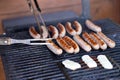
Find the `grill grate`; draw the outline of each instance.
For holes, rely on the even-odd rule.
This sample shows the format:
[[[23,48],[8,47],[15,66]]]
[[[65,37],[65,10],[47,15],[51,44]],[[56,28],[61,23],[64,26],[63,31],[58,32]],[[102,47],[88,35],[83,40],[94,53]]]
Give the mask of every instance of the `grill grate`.
[[[81,49],[80,53],[74,55],[65,53],[65,51],[63,55],[59,56],[54,55],[51,51],[48,50],[46,46],[31,46],[19,44],[8,46],[4,46],[0,47],[0,51],[2,58],[6,74],[7,78],[7,80],[64,80],[68,79],[69,76],[70,80],[119,80],[120,78],[120,53],[119,55],[120,49],[120,31],[120,27],[119,27],[111,21],[106,19],[107,20],[102,20],[95,22],[97,24],[101,26],[102,26],[103,30],[104,33],[115,41],[116,41],[117,46],[113,49],[108,49],[104,51],[98,50],[99,51],[94,51],[94,50],[88,53],[87,53]],[[111,70],[107,70],[102,68],[102,67],[98,62],[99,66],[99,67],[91,69],[87,68],[87,67],[81,60],[81,56],[85,54],[88,54],[92,56],[93,57],[95,57],[99,54],[105,54],[107,55],[114,66],[115,67]],[[61,68],[64,68],[62,72],[60,68],[58,65],[63,59],[69,59],[73,60],[82,64],[82,68],[75,71],[72,71],[67,69],[63,67]],[[28,33],[27,31],[21,31],[23,32],[10,33],[6,35],[9,36],[13,38],[21,38],[19,39],[31,38]],[[80,22],[83,23],[84,20],[79,19]],[[55,22],[50,23],[56,25],[57,22]],[[67,74],[67,78],[66,76],[63,72],[63,71]],[[84,28],[84,24],[81,25],[83,25]],[[66,22],[61,22],[64,23]],[[72,21],[71,19],[70,21]],[[114,29],[114,33],[113,31]]]

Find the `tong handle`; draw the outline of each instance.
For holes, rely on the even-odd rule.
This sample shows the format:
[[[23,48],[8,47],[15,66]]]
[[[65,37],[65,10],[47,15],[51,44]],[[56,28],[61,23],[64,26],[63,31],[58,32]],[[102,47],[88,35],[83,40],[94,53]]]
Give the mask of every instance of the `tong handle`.
[[[35,5],[38,11],[41,12],[41,10],[37,1],[38,0],[34,0]]]
[[[7,37],[3,37],[1,38],[0,39],[0,45],[10,45],[11,43],[11,38]]]

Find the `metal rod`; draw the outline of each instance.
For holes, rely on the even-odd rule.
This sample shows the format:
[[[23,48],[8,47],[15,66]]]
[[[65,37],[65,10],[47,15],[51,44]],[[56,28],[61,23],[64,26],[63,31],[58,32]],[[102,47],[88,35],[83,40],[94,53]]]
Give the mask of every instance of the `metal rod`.
[[[31,44],[27,44],[30,45],[48,45],[52,43],[29,43]]]
[[[17,39],[7,38],[4,40],[9,41],[10,44],[18,44],[18,43],[32,45],[46,45],[51,43],[43,42],[34,42],[37,41],[44,41],[51,40],[51,38],[43,39]]]
[[[37,1],[38,0],[34,0],[35,5],[38,11],[41,12],[41,10]]]
[[[41,13],[41,9],[37,1],[38,0],[34,0],[34,2],[38,12],[39,18],[41,21],[43,25],[46,29],[48,33],[48,36],[51,37],[49,33],[44,20]]]
[[[32,0],[27,0],[28,6],[29,4],[30,9],[34,16],[38,26],[40,33],[40,34],[42,37],[42,33],[40,23],[36,13],[33,5],[31,1]]]
[[[39,11],[39,17],[41,20],[42,24],[46,27],[46,25],[43,18],[42,17],[41,13]]]
[[[44,26],[46,26],[41,14],[41,8],[40,8],[38,3],[37,0],[34,0],[34,2],[39,14],[39,18],[40,18]]]
[[[31,41],[43,41],[52,40],[54,38],[48,38],[44,39],[28,39]]]

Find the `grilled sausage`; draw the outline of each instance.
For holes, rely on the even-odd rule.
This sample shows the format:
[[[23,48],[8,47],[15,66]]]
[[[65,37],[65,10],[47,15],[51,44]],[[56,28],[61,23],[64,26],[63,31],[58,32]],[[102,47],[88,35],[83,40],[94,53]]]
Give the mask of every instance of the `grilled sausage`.
[[[90,32],[90,35],[99,45],[102,50],[108,49],[107,48],[107,44],[96,34],[92,32],[91,34]]]
[[[89,20],[86,20],[85,23],[87,27],[91,30],[95,31],[96,32],[101,32],[102,31],[101,27],[98,26],[93,23]]]
[[[109,38],[104,34],[101,32],[96,33],[100,36],[99,37],[103,39],[110,48],[114,48],[116,44],[114,41]]]
[[[87,32],[84,32],[82,35],[82,36],[86,42],[88,42],[94,49],[98,50],[99,48],[99,44],[96,43],[90,36]]]
[[[87,52],[90,52],[92,48],[91,47],[91,46],[82,39],[79,35],[75,35],[74,37],[73,35],[73,39],[79,44],[79,46]]]
[[[59,30],[59,37],[64,37],[66,33],[65,27],[60,23],[59,22],[57,26]]]
[[[45,42],[50,43],[52,43],[47,45],[47,46],[49,49],[50,50],[55,54],[57,55],[61,55],[63,51],[62,49],[55,44],[52,40],[49,40]]]
[[[67,22],[65,26],[66,27],[66,31],[71,35],[76,35],[76,31],[72,28],[72,26],[70,22]]]
[[[42,36],[43,38],[47,38],[48,36],[48,31],[45,26],[41,26],[42,32]]]
[[[52,36],[51,37],[55,39],[58,38],[58,34],[59,36],[57,28],[54,26],[50,25],[48,28],[48,29],[52,34]]]
[[[58,37],[56,40],[59,45],[68,53],[73,53],[74,52],[74,48],[65,42],[62,38]]]
[[[63,37],[63,38],[68,44],[74,48],[74,53],[78,53],[80,50],[80,49],[77,43],[69,37],[67,36]]]
[[[73,24],[75,26],[75,30],[77,35],[80,35],[82,31],[82,27],[80,23],[78,21],[74,21]]]
[[[29,33],[33,38],[37,39],[41,38],[40,34],[36,31],[34,27],[33,26],[29,28]]]

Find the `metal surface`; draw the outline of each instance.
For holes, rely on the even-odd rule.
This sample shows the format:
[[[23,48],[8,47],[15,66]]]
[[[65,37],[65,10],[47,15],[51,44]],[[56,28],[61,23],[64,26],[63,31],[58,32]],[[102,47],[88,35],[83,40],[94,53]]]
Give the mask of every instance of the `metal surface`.
[[[39,16],[40,19],[45,28],[46,28],[46,25],[42,16],[41,12],[41,8],[40,8],[38,3],[37,0],[34,0],[34,2],[36,6]]]
[[[46,46],[29,46],[20,44],[8,46],[0,46],[0,51],[2,58],[6,74],[7,80],[120,80],[120,53],[119,55],[120,49],[120,26],[119,26],[111,21],[111,20],[106,19],[104,20],[99,20],[94,23],[102,27],[104,33],[109,37],[117,43],[116,47],[112,49],[108,48],[108,49],[104,51],[100,50],[92,50],[92,51],[88,53],[81,49],[81,51],[77,54],[71,55],[73,54],[68,54],[65,52],[60,56],[58,56],[54,55],[51,51],[50,52]],[[97,55],[102,54],[107,55],[109,59],[112,63],[114,67],[113,69],[109,70],[105,69],[97,62],[98,63],[98,67],[97,68],[89,69],[81,60],[81,56],[87,54],[88,54],[96,60]],[[74,61],[79,62],[82,66],[82,68],[74,71],[69,70],[58,64],[58,63],[62,63],[60,62],[66,59],[70,59]],[[17,39],[23,39],[30,38],[30,36],[28,33],[28,31],[20,31],[22,32],[10,33],[6,35]],[[72,19],[68,21],[73,22],[71,21],[78,20],[82,25],[84,30],[86,28],[84,24],[85,19]],[[58,21],[53,21],[53,22],[46,23],[49,24],[57,25]],[[58,22],[61,22],[63,24],[65,24],[68,20],[61,21]],[[69,36],[71,35],[66,34]],[[23,24],[22,28],[24,26]],[[114,29],[114,33],[113,31]]]
[[[40,39],[13,39],[9,37],[0,37],[0,45],[8,45],[17,44],[21,44],[34,45],[49,45],[51,43],[43,42],[42,41],[52,40],[52,38]]]
[[[37,16],[37,12],[36,12],[33,4],[31,0],[27,0],[27,2],[31,11],[33,14],[36,21],[37,25],[38,26],[40,35],[42,36],[42,34],[40,22]]]
[[[48,34],[49,38],[51,37],[49,33],[44,20],[41,13],[41,8],[40,8],[38,3],[37,0],[34,0],[34,2],[36,6],[40,20],[41,20],[43,26],[46,30]],[[42,35],[41,35],[42,37],[44,36]],[[43,31],[42,30],[42,32],[43,32]]]
[[[117,46],[113,49],[108,48],[108,49],[104,51],[100,50],[92,50],[92,51],[88,53],[81,49],[81,51],[77,54],[71,55],[73,54],[68,54],[65,52],[60,56],[58,56],[54,55],[51,51],[50,52],[46,46],[34,46],[19,44],[8,46],[0,46],[0,53],[2,53],[1,55],[4,66],[5,71],[7,80],[120,80],[120,53],[119,55],[120,49],[120,26],[112,22],[112,21],[107,19],[103,20],[99,20],[94,23],[102,27],[103,31],[105,34],[116,42]],[[80,17],[73,13],[66,11],[68,12],[60,12],[52,14],[46,15],[48,16],[43,16],[44,20],[46,21],[46,25],[51,25],[49,24],[56,25],[60,22],[63,24],[64,24],[68,21],[73,22],[74,20],[78,20],[82,25],[84,30],[87,30],[84,23],[85,19],[91,18],[90,17],[90,7],[89,0],[82,0],[82,14]],[[17,39],[29,39],[31,38],[29,34],[28,29],[31,25],[37,26],[33,17],[27,17],[25,18],[9,20],[6,20],[3,22],[5,31],[7,32],[7,35],[6,36]],[[98,67],[97,68],[89,69],[81,60],[81,56],[86,55],[84,54],[88,54],[94,58],[95,61],[97,56],[97,55],[102,54],[107,55],[112,63],[114,67],[112,70],[107,70],[105,69],[97,62],[98,63]],[[61,65],[61,61],[65,60],[66,59],[70,59],[74,61],[79,62],[82,66],[82,68],[75,71],[72,71],[65,68]],[[66,34],[69,36],[71,35]]]

